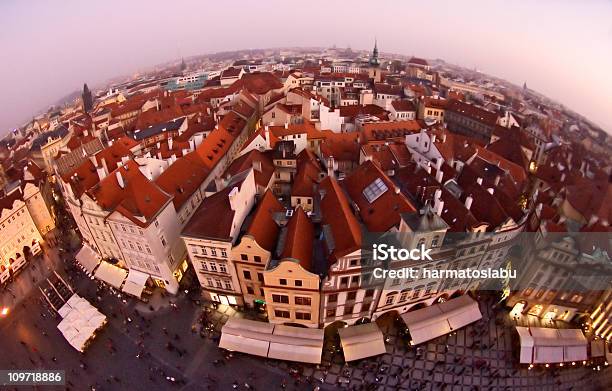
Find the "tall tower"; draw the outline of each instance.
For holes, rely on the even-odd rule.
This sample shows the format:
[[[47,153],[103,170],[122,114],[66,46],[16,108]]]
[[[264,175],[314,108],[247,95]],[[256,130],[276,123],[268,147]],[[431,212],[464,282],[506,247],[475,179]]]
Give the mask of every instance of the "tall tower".
[[[82,95],[82,99],[83,111],[88,112],[92,110],[93,106],[93,96],[86,83],[85,82],[83,89]]]
[[[369,60],[369,76],[375,83],[379,83],[381,80],[381,76],[380,63],[378,57],[377,41],[375,38],[375,45]]]

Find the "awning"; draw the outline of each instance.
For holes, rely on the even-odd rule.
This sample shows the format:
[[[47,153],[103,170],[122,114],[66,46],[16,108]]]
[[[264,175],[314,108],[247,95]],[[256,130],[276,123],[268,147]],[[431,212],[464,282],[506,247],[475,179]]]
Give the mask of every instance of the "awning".
[[[314,329],[295,327],[280,325],[275,325],[269,348],[268,357],[283,360],[320,364],[322,352],[324,335],[324,331],[319,329]]]
[[[582,361],[587,359],[587,341],[584,335],[580,329],[559,329],[535,327],[518,327],[517,325],[516,329],[519,335],[521,346],[520,362],[527,364],[537,363],[538,364],[543,364]]]
[[[219,347],[232,351],[236,351],[260,356],[267,357],[270,343],[270,338],[274,328],[273,324],[231,317],[222,328],[222,332]]]
[[[122,288],[123,292],[124,292],[137,297],[140,298],[143,290],[150,275],[133,269],[130,269],[126,280]]]
[[[467,295],[464,295],[457,298],[449,300],[445,302],[414,311],[405,313],[401,315],[404,322],[408,327],[411,336],[412,342],[415,345],[440,337],[476,321],[482,318],[479,307],[477,302]]]
[[[310,363],[320,363],[323,345],[324,330],[277,325],[262,322],[236,318],[230,318],[223,327],[219,347],[229,350],[276,359]]]
[[[82,352],[84,351],[89,340],[95,336],[95,332],[103,326],[106,322],[106,316],[101,313],[86,300],[75,294],[58,310],[62,320],[57,327],[68,342],[76,349]]]
[[[101,262],[97,269],[95,273],[95,278],[99,279],[105,282],[118,289],[120,288],[127,275],[127,270],[114,266],[107,262]]]
[[[347,362],[386,353],[383,334],[379,328],[374,322],[366,324],[346,327],[338,330],[344,354],[344,357]]]
[[[591,341],[591,357],[596,358],[601,357],[605,357],[605,344],[604,340],[593,340],[595,341]]]
[[[87,272],[91,274],[99,263],[100,263],[101,259],[97,253],[88,245],[85,243],[76,255],[76,260]]]

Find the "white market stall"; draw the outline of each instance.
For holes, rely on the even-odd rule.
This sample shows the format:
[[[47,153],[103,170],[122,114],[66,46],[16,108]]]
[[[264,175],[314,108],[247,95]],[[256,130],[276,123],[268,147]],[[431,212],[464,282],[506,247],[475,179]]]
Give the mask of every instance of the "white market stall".
[[[85,350],[89,343],[95,336],[96,332],[106,324],[107,320],[106,316],[101,313],[86,300],[75,294],[57,311],[63,319],[57,327],[68,342],[77,350],[81,352]]]
[[[415,345],[440,337],[481,319],[482,315],[477,302],[468,295],[464,295],[445,302],[414,311],[405,313],[401,315],[402,319],[409,329],[413,345]]]
[[[126,278],[128,273],[126,270],[113,265],[107,262],[101,262],[96,270],[95,274],[95,278],[105,282],[117,289],[119,289],[123,283]]]
[[[519,335],[520,341],[520,363],[527,364],[545,364],[582,361],[587,360],[588,356],[587,348],[588,342],[586,338],[580,329],[560,329],[536,327],[523,327],[517,326],[516,329]]]
[[[386,353],[386,351],[383,334],[376,323],[365,324],[345,327],[338,330],[344,354],[345,361],[347,362]]]
[[[310,363],[320,363],[323,345],[324,330],[287,326],[236,318],[230,318],[223,327],[219,347],[225,349],[265,357],[276,359]]]
[[[88,245],[84,244],[75,257],[77,262],[79,263],[88,274],[92,274],[95,269],[98,265],[100,263],[101,259],[97,253]]]
[[[127,293],[136,297],[141,298],[144,289],[147,281],[149,279],[149,275],[145,273],[132,269],[130,269],[122,289],[123,292]]]

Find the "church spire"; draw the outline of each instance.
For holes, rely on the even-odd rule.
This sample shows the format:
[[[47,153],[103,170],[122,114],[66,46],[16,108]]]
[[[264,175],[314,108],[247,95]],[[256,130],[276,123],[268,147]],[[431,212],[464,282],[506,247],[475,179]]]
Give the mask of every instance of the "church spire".
[[[379,64],[378,55],[377,40],[375,37],[375,45],[373,50],[372,55],[370,59],[370,65],[374,66],[378,66]]]

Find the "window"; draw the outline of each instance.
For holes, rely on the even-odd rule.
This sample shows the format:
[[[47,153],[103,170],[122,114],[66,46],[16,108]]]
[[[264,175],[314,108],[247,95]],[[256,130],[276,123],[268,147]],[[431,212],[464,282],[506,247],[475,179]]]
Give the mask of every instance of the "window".
[[[250,271],[246,270],[243,270],[243,275],[246,280],[251,280],[251,276]]]
[[[226,290],[232,290],[232,286],[230,281],[229,280],[225,280],[227,281],[224,281],[224,285]]]
[[[366,302],[361,305],[361,310],[362,312],[367,311],[369,311],[371,304],[371,302]]]
[[[350,266],[353,267],[354,267],[358,265],[358,259],[351,259],[350,262]]]
[[[408,293],[409,292],[405,291],[400,294],[399,302],[403,302],[407,300],[408,294]]]
[[[344,307],[344,315],[348,315],[353,313],[354,307],[353,305],[348,305]]]
[[[205,280],[207,280],[207,285],[211,287],[213,286],[213,282],[212,278],[209,277]]]
[[[209,270],[208,269],[206,262],[201,262],[201,268],[205,271]]]
[[[273,294],[272,296],[273,302],[278,303],[288,304],[289,302],[289,297],[285,295]]]
[[[296,312],[296,319],[301,320],[309,320],[311,319],[311,315],[310,313]]]
[[[326,317],[335,317],[336,315],[336,308],[331,308],[326,310]]]
[[[355,275],[357,276],[352,276],[351,279],[351,284],[359,284],[359,275]]]
[[[297,297],[297,296],[294,298],[296,306],[297,305],[306,305],[310,306],[311,304],[311,298],[309,297]]]
[[[290,318],[290,312],[285,310],[275,310],[274,313],[275,313],[275,317],[284,318]]]
[[[295,280],[294,283],[295,286],[301,287],[302,285],[302,281],[300,280]]]
[[[264,278],[262,273],[257,273],[258,279],[258,281],[263,282],[264,282]]]
[[[227,258],[227,254],[226,249],[221,249],[221,257],[226,258]]]
[[[223,273],[227,273],[227,269],[225,264],[221,264],[219,265],[220,269],[220,272]]]
[[[261,263],[261,257],[259,256],[254,256],[254,261],[258,263]]]
[[[373,297],[374,293],[374,289],[367,289],[365,293],[365,296],[363,297],[370,298],[368,297]]]
[[[372,203],[388,190],[387,185],[383,182],[381,178],[377,178],[364,189],[362,193],[368,202]]]
[[[342,277],[340,283],[341,286],[346,286],[348,285],[349,277]]]
[[[280,279],[279,282],[280,285],[282,285],[286,286],[287,284],[287,280],[285,279]]]
[[[216,287],[221,288],[222,288],[222,284],[220,279],[216,278],[215,279],[215,283]]]
[[[164,247],[166,246],[166,242],[164,237],[162,235],[160,238],[161,242]]]
[[[211,248],[211,255],[213,256],[217,256],[217,253],[215,248]]]
[[[218,271],[216,263],[212,262],[210,262],[210,270],[214,272],[217,272]]]
[[[352,291],[354,292],[348,292],[347,295],[347,300],[355,300],[356,298],[356,291]]]
[[[254,294],[254,291],[252,287],[248,286],[247,287],[247,293],[250,294]]]
[[[338,296],[337,294],[331,294],[328,299],[328,303],[335,303],[337,302]]]
[[[241,260],[246,261],[248,261],[248,256],[245,254],[241,254]]]
[[[394,300],[395,300],[395,296],[393,294],[386,296],[386,300],[385,305],[388,305],[393,304]]]
[[[433,248],[438,246],[439,239],[439,236],[437,235],[432,239],[431,246]]]

